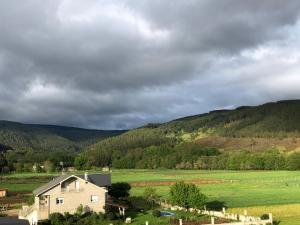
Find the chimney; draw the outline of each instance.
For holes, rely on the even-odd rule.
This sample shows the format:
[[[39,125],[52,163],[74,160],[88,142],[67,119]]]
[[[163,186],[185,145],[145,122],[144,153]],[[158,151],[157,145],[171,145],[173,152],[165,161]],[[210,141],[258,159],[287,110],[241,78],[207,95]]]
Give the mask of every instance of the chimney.
[[[84,178],[87,182],[88,180],[88,173],[86,171],[84,174]]]

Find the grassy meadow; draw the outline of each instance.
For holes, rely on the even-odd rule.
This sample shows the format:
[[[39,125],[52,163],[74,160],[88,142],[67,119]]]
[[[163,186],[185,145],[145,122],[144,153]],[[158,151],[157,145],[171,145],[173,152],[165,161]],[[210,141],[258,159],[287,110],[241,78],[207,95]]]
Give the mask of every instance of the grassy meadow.
[[[112,174],[113,182],[125,181],[132,184],[131,194],[137,196],[142,195],[146,187],[153,186],[162,197],[167,198],[170,184],[176,181],[183,181],[196,183],[209,198],[210,201],[216,200],[224,202],[230,211],[241,212],[246,208],[250,214],[261,216],[261,214],[272,212],[276,220],[281,221],[279,225],[295,225],[300,224],[300,172],[296,171],[222,171],[176,170],[115,170]],[[7,188],[11,191],[30,191],[51,179],[51,177],[58,174],[12,174],[3,177],[0,184],[0,188]]]

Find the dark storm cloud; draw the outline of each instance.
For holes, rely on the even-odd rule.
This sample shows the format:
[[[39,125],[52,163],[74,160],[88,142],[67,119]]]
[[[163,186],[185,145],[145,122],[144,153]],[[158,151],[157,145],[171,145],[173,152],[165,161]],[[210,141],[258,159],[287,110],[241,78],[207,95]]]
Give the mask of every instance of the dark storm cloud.
[[[297,97],[300,93],[293,86],[294,82],[299,80],[293,75],[299,71],[297,51],[299,44],[294,36],[299,29],[298,21],[300,5],[299,1],[264,0],[242,1],[237,0],[175,1],[142,0],[132,1],[84,1],[52,0],[46,1],[28,0],[20,2],[16,0],[0,1],[0,110],[1,118],[33,123],[48,123],[101,128],[130,128],[149,122],[165,121],[180,116],[204,112],[215,108],[232,107],[242,104],[254,104],[278,98]],[[281,91],[278,84],[284,84],[290,91]],[[283,82],[280,78],[284,74],[292,82]],[[270,64],[270,58],[277,64]],[[275,82],[270,85],[270,79]]]

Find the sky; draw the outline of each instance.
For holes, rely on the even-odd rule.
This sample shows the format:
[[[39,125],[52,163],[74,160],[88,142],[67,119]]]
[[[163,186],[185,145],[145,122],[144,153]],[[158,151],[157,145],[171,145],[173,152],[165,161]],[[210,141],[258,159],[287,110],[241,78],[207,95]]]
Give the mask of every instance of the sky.
[[[185,116],[203,113],[211,110],[237,107],[243,105],[255,105],[279,100],[300,98],[300,0],[253,0],[249,1],[231,0],[102,0],[24,0],[0,0],[0,119],[20,122],[62,125],[101,129],[128,129],[141,126],[148,123],[159,123]]]

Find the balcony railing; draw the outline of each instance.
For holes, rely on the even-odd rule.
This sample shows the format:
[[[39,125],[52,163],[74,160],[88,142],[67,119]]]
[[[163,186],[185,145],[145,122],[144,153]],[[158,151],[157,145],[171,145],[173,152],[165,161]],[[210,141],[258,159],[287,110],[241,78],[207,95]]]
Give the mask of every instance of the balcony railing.
[[[30,205],[32,206],[23,206],[19,213],[19,217],[20,216],[24,218],[35,210],[35,205]]]
[[[84,189],[83,188],[75,189],[65,188],[61,188],[61,192],[64,193],[78,192],[82,192]]]

